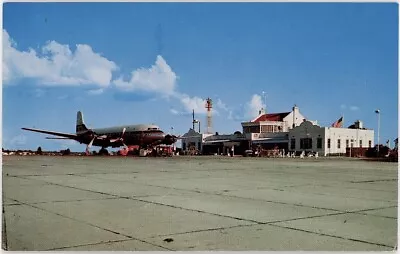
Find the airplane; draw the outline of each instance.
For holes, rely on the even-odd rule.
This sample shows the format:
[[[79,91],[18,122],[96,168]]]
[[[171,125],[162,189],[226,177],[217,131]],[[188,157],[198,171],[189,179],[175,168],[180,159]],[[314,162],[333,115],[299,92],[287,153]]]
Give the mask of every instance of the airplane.
[[[86,144],[86,154],[89,155],[91,146],[101,146],[103,151],[108,147],[114,147],[112,148],[123,146],[127,147],[130,146],[138,146],[141,148],[153,147],[160,144],[171,145],[175,143],[180,137],[174,135],[166,134],[157,126],[152,124],[150,125],[143,124],[133,125],[118,126],[106,128],[88,129],[84,123],[83,114],[79,110],[77,113],[76,130],[75,134],[57,132],[31,128],[21,128],[24,130],[36,132],[53,135],[59,137],[45,137],[48,139],[69,139],[74,140],[82,144]]]

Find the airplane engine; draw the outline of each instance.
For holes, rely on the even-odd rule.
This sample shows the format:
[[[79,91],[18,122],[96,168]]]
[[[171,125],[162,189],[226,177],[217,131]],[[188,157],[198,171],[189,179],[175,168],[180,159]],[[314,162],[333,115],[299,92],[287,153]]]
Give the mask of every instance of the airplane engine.
[[[116,142],[115,143],[111,143],[111,147],[114,148],[120,147],[122,145]]]
[[[164,141],[163,143],[169,145],[170,145],[176,142],[177,141],[177,137],[173,135],[169,135],[169,134],[165,136]]]

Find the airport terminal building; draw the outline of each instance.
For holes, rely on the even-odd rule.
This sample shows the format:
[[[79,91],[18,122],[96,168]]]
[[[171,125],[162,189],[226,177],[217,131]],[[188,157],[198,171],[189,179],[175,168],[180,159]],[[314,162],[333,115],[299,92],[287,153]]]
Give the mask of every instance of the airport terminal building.
[[[295,105],[290,112],[272,113],[265,113],[263,109],[259,110],[259,115],[254,119],[248,122],[241,122],[243,133],[237,132],[233,134],[224,135],[214,134],[205,134],[199,133],[191,129],[187,133],[183,135],[182,146],[182,150],[194,154],[228,154],[232,152],[235,154],[244,154],[246,150],[253,150],[257,147],[267,150],[276,149],[297,154],[303,152],[307,153],[311,152],[313,153],[317,152],[321,156],[345,154],[347,148],[368,148],[374,146],[374,131],[363,127],[362,121],[357,121],[352,125],[347,128],[331,127],[322,127],[318,125],[316,121],[307,120],[300,112],[299,108]]]
[[[259,112],[259,115],[251,121],[241,123],[243,131],[243,133],[250,142],[250,147],[259,146],[263,147],[265,149],[271,149],[277,147],[280,149],[288,149],[288,136],[289,130],[295,127],[300,125],[306,118],[300,113],[299,108],[295,105],[290,112],[274,113],[270,113],[266,114],[262,108]]]

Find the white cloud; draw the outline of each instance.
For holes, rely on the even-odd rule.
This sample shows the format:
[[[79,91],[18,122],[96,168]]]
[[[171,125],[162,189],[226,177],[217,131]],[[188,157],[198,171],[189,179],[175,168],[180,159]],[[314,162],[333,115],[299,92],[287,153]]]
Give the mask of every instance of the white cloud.
[[[21,134],[18,135],[14,137],[9,141],[9,145],[13,147],[15,146],[19,146],[24,145],[27,143],[27,137],[25,135]]]
[[[359,108],[358,106],[350,106],[350,110],[352,111],[356,111],[360,109]]]
[[[90,95],[98,95],[103,93],[104,92],[104,88],[100,88],[100,89],[89,90],[88,93]]]
[[[45,93],[46,92],[42,89],[36,89],[35,91],[35,95],[37,98],[42,97]]]
[[[258,116],[259,114],[259,110],[262,108],[266,109],[265,108],[265,106],[260,95],[256,94],[254,94],[251,99],[245,106],[245,117],[254,118]]]
[[[223,110],[230,112],[230,111],[226,105],[226,104],[221,101],[222,100],[218,98],[216,103],[216,107]]]
[[[57,99],[62,100],[69,98],[69,96],[67,95],[60,95],[62,96],[58,96]]]
[[[171,108],[170,111],[172,114],[176,115],[180,114],[178,113],[180,112],[175,109]]]
[[[341,104],[340,107],[343,111],[344,110],[348,109],[352,111],[356,111],[360,109],[359,108],[358,106],[348,106],[344,104]]]
[[[3,29],[3,82],[9,84],[11,81],[23,78],[30,78],[35,79],[41,84],[49,86],[68,85],[96,85],[102,87],[106,87],[110,84],[112,77],[112,72],[117,69],[117,65],[113,62],[103,57],[99,53],[95,53],[89,45],[81,44],[76,45],[76,49],[73,53],[69,46],[60,44],[54,41],[47,42],[41,49],[41,55],[31,48],[27,51],[19,51],[16,47],[16,43],[11,39],[6,30]]]
[[[152,92],[167,96],[173,95],[176,87],[176,82],[178,78],[171,68],[167,63],[162,56],[158,55],[155,64],[148,69],[144,68],[140,68],[135,70],[131,73],[131,77],[129,81],[124,81],[121,77],[114,81],[115,86],[120,89],[126,91],[139,91]]]
[[[178,77],[162,56],[158,54],[155,64],[148,68],[142,68],[132,71],[131,76],[129,81],[124,81],[121,77],[113,81],[117,89],[128,92],[146,92],[158,94],[167,99],[171,98],[176,100],[181,104],[182,110],[170,109],[170,112],[175,115],[189,113],[193,110],[197,113],[202,114],[206,114],[205,104],[205,100],[197,96],[191,96],[177,91],[177,83]],[[218,113],[215,110],[214,113]]]
[[[176,94],[176,96],[179,100],[183,107],[186,112],[192,112],[192,110],[194,110],[196,114],[204,114],[206,113],[206,109],[205,106],[206,100],[196,96],[192,97],[186,94]]]
[[[192,96],[187,94],[181,93],[177,90],[177,83],[178,77],[171,67],[161,55],[158,55],[154,64],[148,68],[143,67],[132,71],[130,76],[126,81],[122,77],[112,80],[113,71],[118,69],[117,65],[99,54],[93,51],[89,45],[80,44],[76,45],[74,52],[69,45],[64,45],[54,41],[49,41],[37,51],[31,48],[26,51],[21,51],[17,49],[17,45],[9,35],[6,30],[3,30],[3,81],[11,85],[13,80],[25,78],[35,79],[40,84],[51,86],[68,85],[72,86],[87,85],[98,85],[87,92],[90,95],[97,95],[103,93],[110,83],[114,84],[116,88],[122,91],[144,93],[160,95],[167,100],[173,99],[179,103],[181,107],[169,110],[173,114],[180,114],[191,113],[193,109],[198,114],[206,114],[205,99],[198,96]],[[232,117],[232,112],[230,108],[219,99],[214,102],[213,114],[218,115],[219,110],[226,112],[228,116]],[[40,90],[36,90],[36,96],[41,97],[44,93]],[[248,108],[256,108],[252,112],[256,112],[260,109],[252,104]],[[66,95],[62,95],[58,97],[59,100],[70,98]]]
[[[192,97],[186,94],[176,92],[176,93],[172,94],[172,98],[173,98],[177,99],[180,103],[182,107],[182,112],[177,114],[183,114],[190,113],[194,110],[196,114],[206,114],[207,110],[205,106],[206,104],[206,99],[201,98],[197,96]],[[221,108],[222,105],[226,106],[225,107],[227,111],[228,109],[225,104],[223,104],[219,99],[219,104],[217,99],[217,104],[213,103],[212,114],[215,115],[219,115],[219,113],[218,108]],[[176,111],[172,113],[174,114],[179,111],[174,110]]]

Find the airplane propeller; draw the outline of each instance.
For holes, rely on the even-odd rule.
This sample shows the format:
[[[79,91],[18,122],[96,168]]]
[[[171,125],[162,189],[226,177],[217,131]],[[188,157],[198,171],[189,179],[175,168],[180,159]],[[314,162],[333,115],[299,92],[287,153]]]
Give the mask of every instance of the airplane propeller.
[[[97,136],[95,135],[88,145],[87,144],[86,151],[86,155],[89,155],[90,153],[89,149],[90,149],[93,143]]]
[[[90,149],[92,145],[96,138],[97,139],[107,139],[107,135],[97,136],[96,134],[92,133],[93,137],[89,144],[87,145],[86,150],[86,154],[89,155],[90,153],[89,149]],[[126,127],[125,129],[124,127],[121,135],[122,136],[116,139],[110,139],[110,143],[119,142],[121,142],[126,148],[127,146],[124,142],[123,138],[126,131]]]
[[[126,148],[128,146],[124,143],[124,139],[123,138],[126,131],[126,128],[123,128],[122,133],[120,138],[110,140],[111,143],[117,142],[121,142]]]

